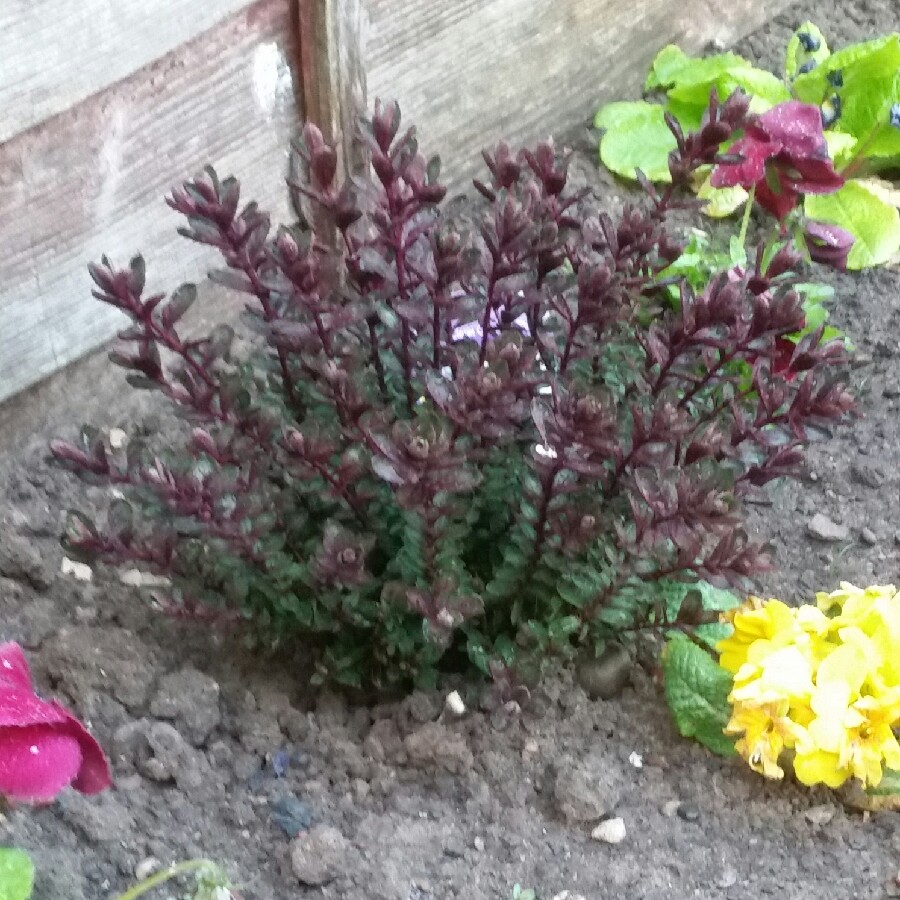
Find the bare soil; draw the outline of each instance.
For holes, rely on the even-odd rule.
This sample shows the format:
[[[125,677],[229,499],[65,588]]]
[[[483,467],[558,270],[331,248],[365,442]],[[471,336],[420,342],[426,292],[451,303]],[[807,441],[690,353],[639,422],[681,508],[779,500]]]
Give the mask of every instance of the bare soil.
[[[166,413],[152,397],[130,395],[103,356],[80,363],[0,410],[0,638],[20,640],[28,649],[42,690],[61,696],[86,718],[113,758],[117,787],[94,800],[69,792],[50,808],[14,811],[0,823],[0,843],[26,847],[38,862],[37,900],[95,900],[111,896],[132,880],[136,866],[151,856],[166,863],[201,854],[224,863],[249,900],[318,896],[351,900],[508,900],[514,883],[535,888],[542,899],[784,898],[838,900],[900,896],[900,813],[864,816],[846,809],[828,792],[764,782],[738,762],[720,760],[675,733],[657,685],[636,666],[631,685],[613,701],[590,701],[565,672],[549,682],[545,707],[504,722],[474,711],[458,718],[444,712],[443,694],[416,694],[397,703],[355,708],[333,693],[314,695],[304,687],[305,662],[300,656],[250,654],[240,639],[159,618],[113,573],[96,572],[90,583],[62,573],[58,536],[62,509],[85,505],[85,488],[43,461],[47,438],[87,421],[106,427],[166,428]],[[900,575],[898,364],[900,313],[898,272],[886,269],[847,276],[813,273],[838,289],[833,320],[853,337],[859,358],[852,374],[863,417],[811,451],[805,480],[778,488],[749,512],[752,530],[776,543],[779,568],[759,589],[797,602],[841,581],[896,582]],[[834,45],[900,29],[900,9],[894,0],[857,0],[840,4],[802,3],[745,41],[738,50],[776,67],[790,30],[808,17],[817,20]],[[596,171],[594,139],[584,132],[572,137],[579,171],[615,203],[625,191]],[[590,838],[591,828],[603,814],[622,817],[628,834],[612,846]],[[816,512],[847,528],[847,538],[830,544],[809,536],[806,525]],[[307,828],[293,844],[276,820],[286,807]],[[321,888],[302,885],[297,875],[329,878]],[[89,491],[87,503],[101,504],[100,493]]]

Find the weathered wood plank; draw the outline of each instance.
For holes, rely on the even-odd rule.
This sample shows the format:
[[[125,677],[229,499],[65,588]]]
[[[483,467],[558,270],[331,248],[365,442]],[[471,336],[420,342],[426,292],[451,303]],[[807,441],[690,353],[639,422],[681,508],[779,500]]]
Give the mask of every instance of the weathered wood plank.
[[[587,119],[604,100],[620,98],[640,87],[654,54],[666,43],[676,42],[686,50],[698,50],[711,40],[727,45],[788,4],[788,0],[502,0],[366,0],[371,21],[366,64],[369,98],[399,99],[406,122],[416,121],[425,152],[439,152],[443,158],[445,175],[457,188],[481,168],[479,150],[503,137],[513,143],[533,141],[566,130]]]
[[[212,257],[207,249],[176,236],[178,217],[164,205],[163,198],[171,186],[211,162],[222,173],[240,176],[246,198],[256,198],[280,220],[290,216],[285,180],[289,142],[297,123],[296,97],[289,60],[296,52],[290,7],[284,0],[261,0],[203,36],[84,103],[0,146],[0,374],[0,401],[109,339],[121,324],[119,314],[91,300],[86,263],[104,253],[122,263],[141,248],[147,257],[150,284],[174,288],[179,280],[201,278]]]
[[[248,6],[251,0],[127,0],[4,0],[0,5],[0,142],[77,103],[128,76]]]
[[[317,124],[327,139],[339,147],[339,175],[358,172],[365,164],[361,149],[354,137],[358,117],[366,112],[367,103],[364,58],[368,24],[366,11],[361,0],[299,0],[300,80],[306,117]]]

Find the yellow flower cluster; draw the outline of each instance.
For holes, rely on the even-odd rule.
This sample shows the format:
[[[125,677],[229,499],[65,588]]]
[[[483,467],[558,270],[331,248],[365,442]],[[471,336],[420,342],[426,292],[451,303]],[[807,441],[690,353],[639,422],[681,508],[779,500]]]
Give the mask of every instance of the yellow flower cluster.
[[[900,722],[900,594],[894,586],[875,586],[863,589],[842,582],[840,591],[816,594],[817,604],[791,608],[779,600],[751,597],[743,606],[724,615],[735,627],[731,636],[717,644],[721,666],[733,674],[732,715],[725,733],[740,736],[735,747],[753,769],[772,779],[784,777],[779,761],[784,751],[793,751],[793,769],[800,782],[837,787],[854,777],[868,787],[879,784],[885,767],[900,770],[900,746],[893,730]]]

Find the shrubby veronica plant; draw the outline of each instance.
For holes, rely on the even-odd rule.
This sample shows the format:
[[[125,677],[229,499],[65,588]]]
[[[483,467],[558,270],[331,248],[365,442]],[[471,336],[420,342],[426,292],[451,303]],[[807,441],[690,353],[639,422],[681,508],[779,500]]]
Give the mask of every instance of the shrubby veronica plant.
[[[183,437],[157,453],[135,436],[124,453],[113,452],[96,430],[84,429],[81,443],[53,442],[52,455],[85,478],[116,490],[104,524],[73,513],[64,538],[68,552],[115,565],[142,566],[173,579],[165,607],[185,615],[241,614],[272,635],[297,635],[317,650],[318,677],[352,685],[432,684],[441,670],[472,666],[493,678],[500,698],[520,698],[549,658],[596,651],[630,630],[673,624],[687,630],[711,617],[700,604],[668,602],[698,579],[740,587],[770,559],[741,527],[740,499],[750,490],[798,472],[805,443],[850,408],[850,396],[827,372],[844,350],[817,330],[805,333],[784,360],[783,338],[803,332],[806,318],[789,274],[798,259],[788,248],[759,257],[739,273],[716,273],[699,293],[682,279],[674,298],[661,274],[683,251],[666,219],[699,167],[716,164],[719,146],[745,125],[747,99],[736,94],[720,105],[714,98],[696,133],[680,134],[669,162],[670,184],[616,221],[568,181],[566,165],[548,142],[514,155],[504,143],[485,156],[491,180],[476,184],[488,207],[476,233],[461,232],[440,209],[439,163],[420,154],[413,129],[401,134],[399,108],[380,105],[360,132],[371,161],[371,176],[339,183],[336,153],[309,124],[297,149],[310,175],[298,188],[311,204],[313,223],[276,229],[253,202],[242,208],[238,181],[208,171],[173,192],[167,203],[186,218],[184,236],[217,249],[227,266],[211,278],[250,297],[249,316],[264,337],[267,349],[243,359],[230,357],[231,330],[222,324],[205,340],[187,339],[178,324],[197,292],[186,284],[169,296],[147,290],[141,257],[122,270],[107,260],[91,267],[98,300],[124,312],[133,324],[119,335],[129,350],[112,354],[133,385],[160,390],[189,422]]]

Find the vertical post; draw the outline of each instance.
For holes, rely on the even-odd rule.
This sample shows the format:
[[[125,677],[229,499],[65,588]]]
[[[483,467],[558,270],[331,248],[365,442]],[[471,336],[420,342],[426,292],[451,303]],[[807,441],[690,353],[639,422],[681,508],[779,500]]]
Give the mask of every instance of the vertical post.
[[[302,95],[305,119],[315,123],[338,150],[339,175],[352,177],[365,169],[365,154],[355,135],[357,118],[365,112],[367,104],[364,61],[365,41],[368,21],[363,0],[299,0],[299,39]]]

